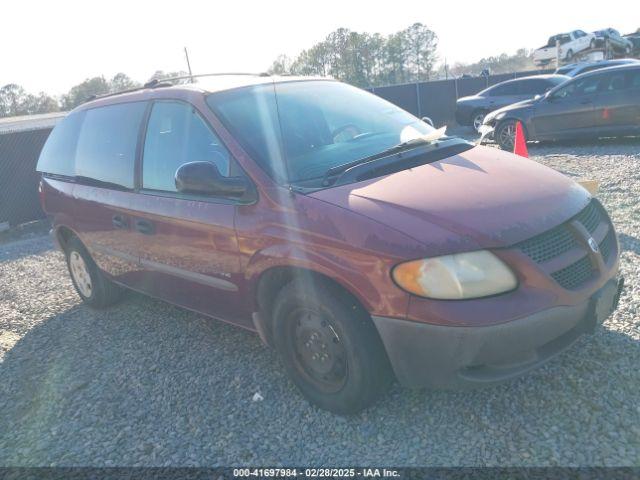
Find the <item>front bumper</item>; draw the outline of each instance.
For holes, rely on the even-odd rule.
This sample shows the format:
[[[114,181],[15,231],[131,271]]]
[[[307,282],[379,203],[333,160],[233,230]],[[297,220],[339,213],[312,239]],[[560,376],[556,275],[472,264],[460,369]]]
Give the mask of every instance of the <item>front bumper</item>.
[[[616,307],[623,285],[622,279],[612,279],[586,301],[578,305],[554,307],[526,317],[499,325],[475,327],[450,327],[382,317],[372,317],[382,339],[398,381],[408,387],[456,388],[485,385],[504,381],[520,375],[541,365],[573,344],[582,334],[591,332],[610,315]]]

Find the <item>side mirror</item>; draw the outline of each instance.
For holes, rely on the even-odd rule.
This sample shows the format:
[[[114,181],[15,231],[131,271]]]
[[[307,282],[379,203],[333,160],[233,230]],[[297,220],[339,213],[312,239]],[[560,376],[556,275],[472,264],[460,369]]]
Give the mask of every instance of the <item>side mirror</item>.
[[[185,193],[226,197],[241,198],[252,198],[255,193],[253,185],[244,177],[223,177],[215,164],[205,161],[196,161],[181,165],[177,170],[175,176],[175,184],[178,192]]]
[[[435,128],[432,119],[429,117],[425,116],[421,118],[422,121],[426,123]]]

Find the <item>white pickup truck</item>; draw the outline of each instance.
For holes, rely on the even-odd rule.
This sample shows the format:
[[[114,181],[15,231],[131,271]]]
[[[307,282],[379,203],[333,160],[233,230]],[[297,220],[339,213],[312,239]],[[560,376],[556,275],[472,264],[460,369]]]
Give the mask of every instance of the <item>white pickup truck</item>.
[[[570,61],[575,54],[582,51],[596,47],[596,38],[594,33],[586,33],[581,30],[576,30],[568,33],[558,34],[550,37],[546,46],[540,48],[534,51],[533,56],[534,63],[538,65],[545,65],[550,63],[558,57],[562,61]],[[556,41],[560,42],[559,52],[556,52]]]

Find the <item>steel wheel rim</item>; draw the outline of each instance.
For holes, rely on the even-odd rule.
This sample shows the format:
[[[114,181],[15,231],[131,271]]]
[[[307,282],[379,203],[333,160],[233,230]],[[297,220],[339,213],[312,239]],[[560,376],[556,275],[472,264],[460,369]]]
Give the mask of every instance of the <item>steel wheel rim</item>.
[[[72,251],[69,256],[69,261],[71,274],[75,284],[82,295],[86,297],[90,297],[92,293],[92,285],[91,278],[86,263],[80,254],[76,251]]]
[[[478,114],[474,117],[473,124],[473,125],[476,131],[478,131],[481,126],[482,126],[485,114]]]
[[[289,338],[289,346],[292,352],[295,366],[300,373],[317,388],[323,392],[334,393],[342,389],[346,382],[348,373],[346,351],[340,337],[331,323],[318,312],[304,308],[296,310],[290,314],[288,323],[290,327]]]
[[[515,124],[511,123],[504,126],[500,131],[500,144],[510,148],[513,147],[515,138]]]

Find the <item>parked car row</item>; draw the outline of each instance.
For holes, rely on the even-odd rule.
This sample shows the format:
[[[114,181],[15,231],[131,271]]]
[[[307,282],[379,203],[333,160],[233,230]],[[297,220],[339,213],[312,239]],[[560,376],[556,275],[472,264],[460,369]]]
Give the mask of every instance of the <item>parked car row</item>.
[[[462,97],[456,101],[456,120],[459,125],[472,126],[478,131],[482,125],[485,117],[488,113],[515,103],[531,99],[538,95],[543,95],[553,88],[580,74],[615,66],[632,64],[640,65],[640,60],[634,59],[618,59],[593,62],[575,63],[558,68],[552,75],[540,75],[524,77],[505,81],[492,86],[474,95]]]
[[[456,103],[456,121],[461,125],[473,126],[477,131],[482,125],[485,115],[492,111],[514,103],[529,99],[545,92],[569,79],[566,75],[536,75],[505,81],[490,87],[474,95],[460,98]]]
[[[527,140],[552,140],[640,135],[640,63],[616,66],[584,73],[550,90],[546,94],[493,111],[484,118],[483,128],[493,129],[493,138],[503,149],[513,149],[516,122],[522,122]]]

